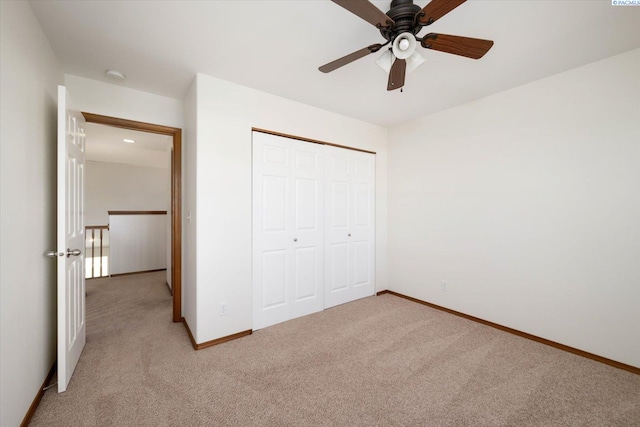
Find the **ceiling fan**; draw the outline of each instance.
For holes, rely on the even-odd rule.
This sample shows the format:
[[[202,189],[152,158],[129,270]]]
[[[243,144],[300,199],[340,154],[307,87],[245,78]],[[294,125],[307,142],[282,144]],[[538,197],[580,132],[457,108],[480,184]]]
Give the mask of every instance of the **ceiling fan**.
[[[372,53],[378,52],[382,47],[391,44],[391,47],[375,62],[389,73],[387,91],[403,88],[406,74],[425,61],[416,50],[418,42],[425,48],[476,59],[481,58],[493,45],[493,41],[444,34],[430,33],[422,37],[416,36],[422,28],[433,23],[466,1],[467,0],[432,0],[424,7],[413,4],[413,0],[392,0],[390,10],[385,14],[368,0],[330,0],[375,26],[386,40],[384,44],[376,43],[319,67],[320,72],[328,73]]]

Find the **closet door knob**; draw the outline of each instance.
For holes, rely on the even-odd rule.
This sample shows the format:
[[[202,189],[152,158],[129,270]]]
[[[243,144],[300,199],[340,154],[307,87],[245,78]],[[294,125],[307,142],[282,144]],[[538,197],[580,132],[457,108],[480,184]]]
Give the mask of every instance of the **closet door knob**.
[[[351,237],[351,233],[350,234],[349,232],[348,237]]]
[[[295,238],[293,240],[294,242],[298,242],[296,241],[299,239]]]

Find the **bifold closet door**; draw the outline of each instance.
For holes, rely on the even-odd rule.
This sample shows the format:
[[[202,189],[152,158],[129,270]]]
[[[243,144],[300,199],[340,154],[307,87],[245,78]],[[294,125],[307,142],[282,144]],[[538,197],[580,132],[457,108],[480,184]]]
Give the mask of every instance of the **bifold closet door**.
[[[323,255],[324,223],[324,177],[323,146],[267,134],[253,132],[253,306],[254,310],[253,329],[257,329],[323,310],[324,259]]]
[[[374,271],[375,265],[375,155],[367,153],[327,146],[325,153],[326,172],[325,248],[325,308],[331,307],[365,297],[373,295],[375,291]]]

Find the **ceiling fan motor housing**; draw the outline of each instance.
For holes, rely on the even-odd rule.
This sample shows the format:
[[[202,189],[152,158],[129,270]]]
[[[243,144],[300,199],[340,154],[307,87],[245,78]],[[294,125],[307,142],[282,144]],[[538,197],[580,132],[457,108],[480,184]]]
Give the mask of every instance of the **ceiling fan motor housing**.
[[[415,17],[421,10],[420,6],[414,4],[412,0],[393,0],[391,3],[390,10],[386,13],[396,24],[390,28],[380,28],[380,32],[385,39],[393,42],[393,41],[400,33],[409,32],[415,35],[419,32],[422,26],[417,24]]]

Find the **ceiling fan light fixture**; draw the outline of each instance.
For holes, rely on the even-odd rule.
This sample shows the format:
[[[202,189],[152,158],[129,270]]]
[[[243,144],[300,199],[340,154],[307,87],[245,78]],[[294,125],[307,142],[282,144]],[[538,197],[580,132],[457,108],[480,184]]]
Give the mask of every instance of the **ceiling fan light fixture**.
[[[407,68],[405,72],[410,73],[414,70],[419,66],[425,62],[425,60],[422,55],[421,55],[416,51],[408,58],[407,59]]]
[[[415,52],[417,44],[415,37],[412,32],[405,32],[400,34],[394,39],[393,44],[392,50],[394,55],[399,59],[407,59]]]
[[[388,74],[390,71],[395,58],[392,52],[391,53],[391,49],[388,49],[374,62],[378,65]]]

